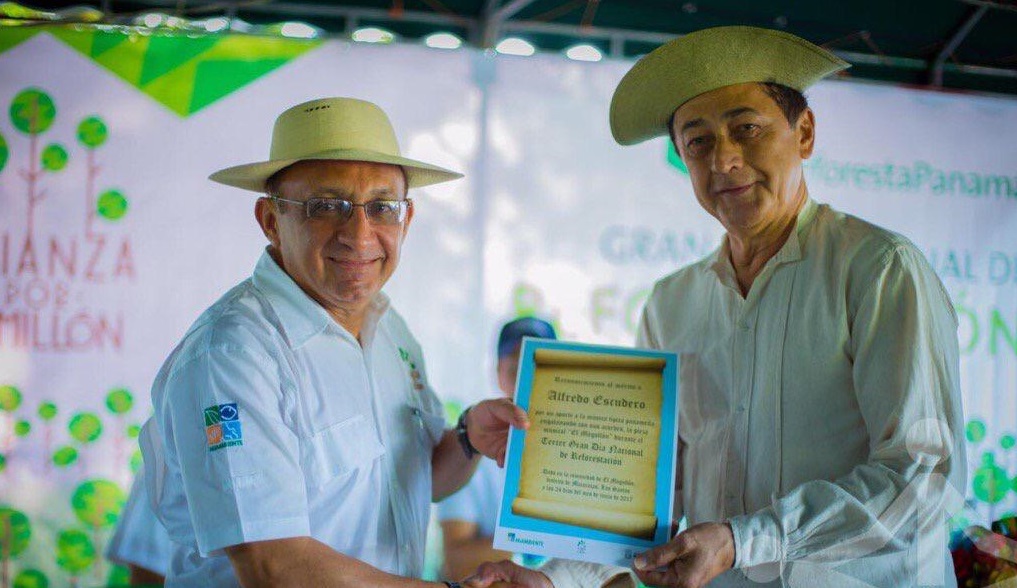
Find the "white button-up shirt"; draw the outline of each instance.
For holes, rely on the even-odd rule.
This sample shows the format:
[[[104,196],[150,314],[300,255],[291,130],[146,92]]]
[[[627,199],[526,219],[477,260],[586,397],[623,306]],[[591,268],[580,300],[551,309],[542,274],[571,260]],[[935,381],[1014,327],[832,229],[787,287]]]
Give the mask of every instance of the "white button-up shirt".
[[[135,565],[165,576],[172,556],[173,544],[153,511],[147,494],[143,469],[135,477],[126,503],[117,522],[115,531],[106,548],[106,558],[120,565]]]
[[[808,200],[783,248],[768,261],[743,299],[730,261],[727,240],[714,254],[659,281],[645,309],[638,345],[680,352],[679,481],[676,518],[686,515],[690,524],[729,521],[735,538],[736,569],[719,576],[710,586],[875,586],[956,585],[945,543],[945,514],[938,509],[962,494],[965,474],[956,315],[942,284],[918,250],[903,237]],[[556,564],[550,570],[558,588],[603,579],[610,571]]]
[[[151,470],[149,487],[159,515],[177,546],[168,577],[169,586],[238,586],[223,547],[249,542],[308,535],[344,554],[396,575],[421,575],[431,496],[431,455],[444,430],[444,409],[427,383],[420,347],[382,294],[373,303],[358,341],[292,281],[266,253],[261,257],[252,277],[235,287],[202,314],[164,364],[153,387],[156,426],[147,426],[144,445],[146,468]]]

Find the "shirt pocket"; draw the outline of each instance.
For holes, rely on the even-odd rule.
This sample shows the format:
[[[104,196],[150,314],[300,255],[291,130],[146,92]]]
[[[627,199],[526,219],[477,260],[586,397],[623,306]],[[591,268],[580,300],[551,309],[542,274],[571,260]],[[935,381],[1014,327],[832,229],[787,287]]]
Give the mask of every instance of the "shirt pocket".
[[[378,439],[373,427],[369,427],[364,416],[359,414],[326,427],[310,437],[307,444],[310,455],[310,467],[306,473],[309,485],[313,487],[321,487],[337,478],[348,476],[357,471],[369,468],[379,458],[385,454],[385,449]]]

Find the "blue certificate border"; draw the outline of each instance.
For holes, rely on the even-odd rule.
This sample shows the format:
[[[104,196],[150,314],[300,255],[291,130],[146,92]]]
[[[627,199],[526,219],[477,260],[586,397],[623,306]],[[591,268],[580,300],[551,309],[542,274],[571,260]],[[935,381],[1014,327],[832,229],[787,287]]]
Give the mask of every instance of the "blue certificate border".
[[[505,469],[505,485],[499,510],[498,530],[527,531],[570,538],[587,539],[640,548],[647,548],[668,542],[670,531],[674,498],[675,452],[677,446],[678,360],[676,353],[669,352],[567,342],[526,337],[521,348],[515,403],[528,412],[535,368],[534,352],[539,349],[550,349],[594,353],[607,353],[625,356],[661,358],[665,360],[662,382],[663,390],[660,443],[656,465],[657,477],[655,513],[658,523],[652,540],[642,539],[610,532],[517,515],[511,512],[511,502],[518,495],[521,464],[525,431],[514,428],[510,433]]]

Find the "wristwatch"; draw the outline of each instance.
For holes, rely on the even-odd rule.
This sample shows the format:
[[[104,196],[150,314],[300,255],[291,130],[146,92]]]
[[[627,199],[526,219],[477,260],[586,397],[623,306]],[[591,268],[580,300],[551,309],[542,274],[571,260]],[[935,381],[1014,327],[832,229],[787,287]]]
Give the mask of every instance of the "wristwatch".
[[[467,425],[467,416],[472,407],[469,407],[460,414],[455,428],[455,432],[459,443],[463,450],[467,458],[471,460],[480,453],[471,443],[468,436]],[[459,588],[457,584],[452,588]]]

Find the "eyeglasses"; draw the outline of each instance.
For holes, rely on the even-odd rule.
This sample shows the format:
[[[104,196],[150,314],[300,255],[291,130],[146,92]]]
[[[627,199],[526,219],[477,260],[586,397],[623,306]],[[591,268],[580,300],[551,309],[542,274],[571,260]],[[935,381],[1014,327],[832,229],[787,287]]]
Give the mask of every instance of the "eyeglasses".
[[[343,222],[350,219],[355,208],[359,207],[363,208],[369,222],[376,225],[399,225],[405,220],[407,211],[412,205],[412,200],[408,198],[401,200],[375,200],[361,204],[356,204],[348,200],[337,198],[312,198],[305,201],[299,201],[269,196],[267,197],[272,200],[300,205],[304,208],[306,218],[318,220],[331,219],[338,219]]]

